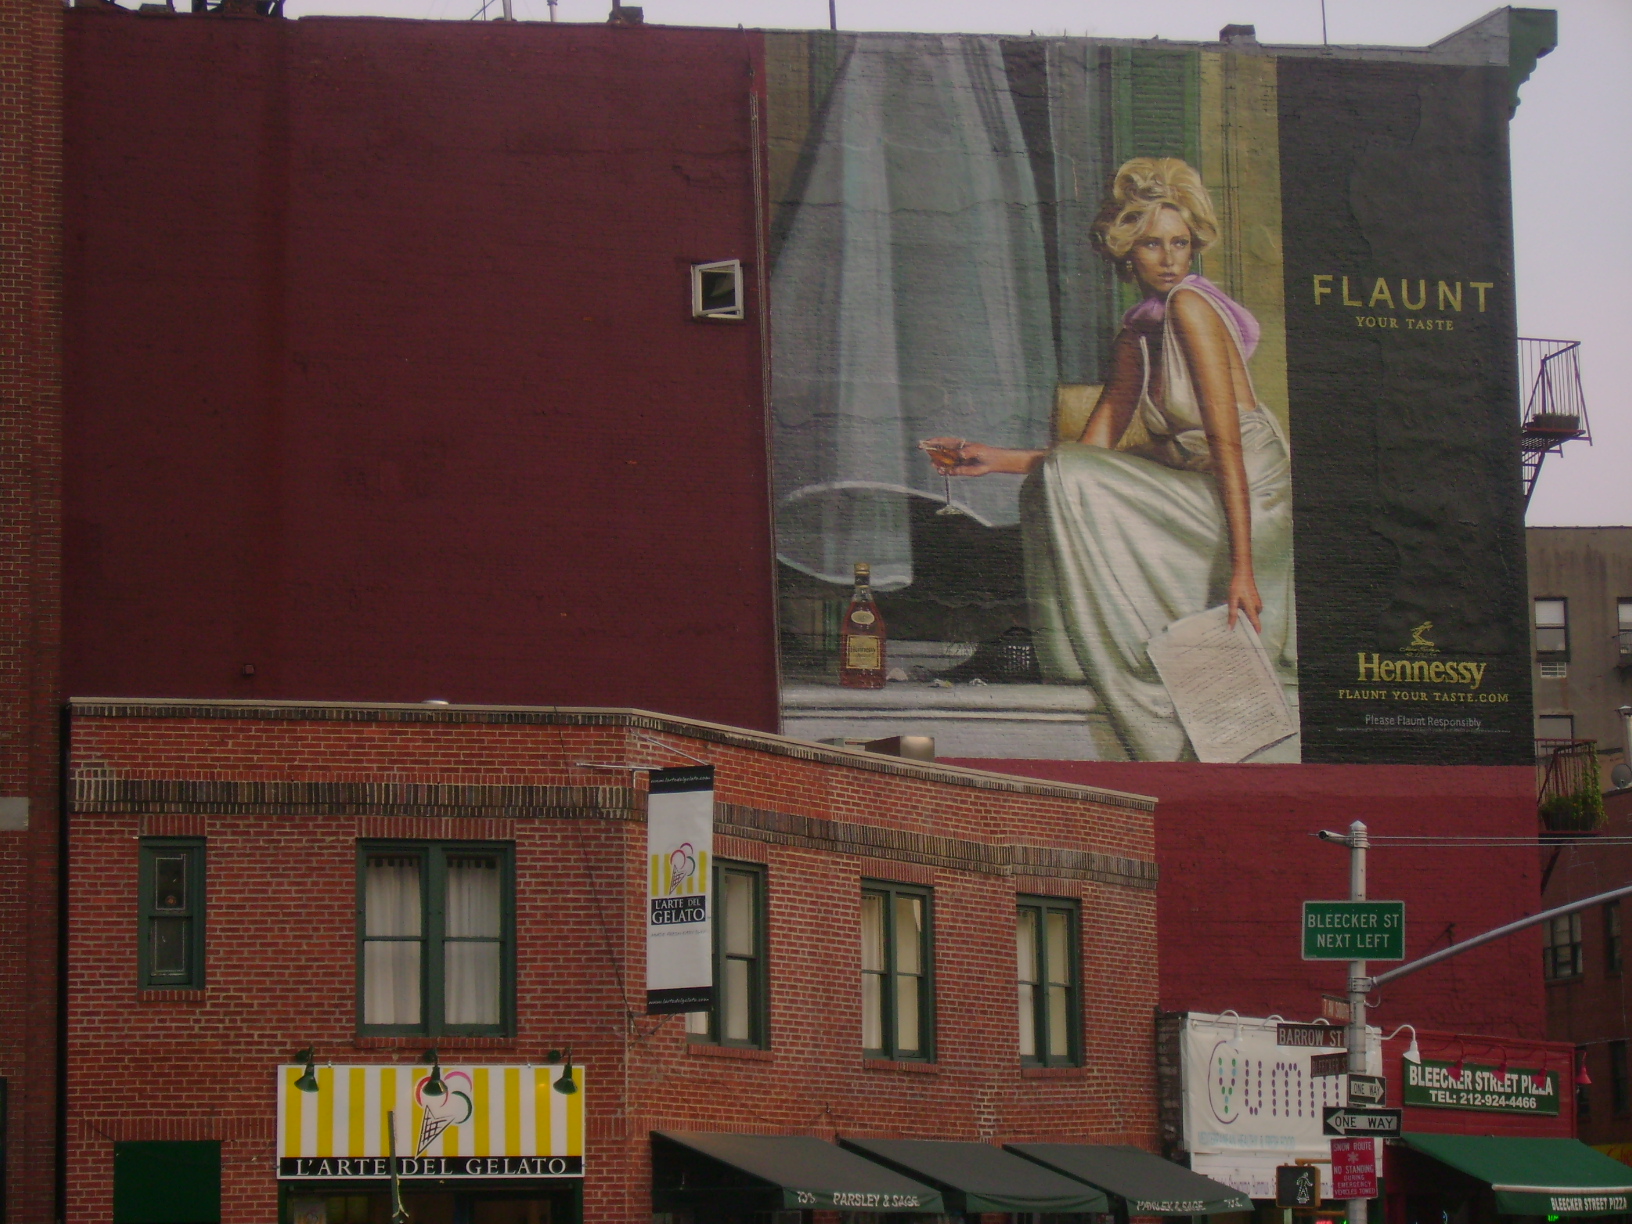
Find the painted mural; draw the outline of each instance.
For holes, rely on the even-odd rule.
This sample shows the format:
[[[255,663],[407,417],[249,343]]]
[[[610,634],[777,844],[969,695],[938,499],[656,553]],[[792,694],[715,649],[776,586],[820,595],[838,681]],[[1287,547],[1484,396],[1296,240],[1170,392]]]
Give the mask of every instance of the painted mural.
[[[1326,435],[1329,414],[1388,412],[1389,328],[1468,315],[1473,274],[1409,283],[1343,264],[1340,249],[1288,264],[1289,229],[1321,229],[1320,212],[1354,212],[1355,170],[1381,151],[1336,92],[1302,66],[1305,94],[1289,111],[1276,57],[1063,39],[813,33],[768,35],[774,456],[785,730],[805,738],[861,740],[896,734],[934,734],[940,756],[1231,762],[1497,759],[1508,749],[1464,733],[1506,734],[1477,701],[1433,702],[1434,690],[1362,684],[1365,660],[1407,648],[1394,625],[1419,613],[1410,642],[1461,614],[1419,580],[1409,548],[1338,625],[1325,596],[1333,523],[1320,524],[1317,554],[1305,557],[1304,489],[1326,502],[1334,479],[1368,506],[1339,526],[1371,536],[1399,500],[1360,465],[1323,458],[1305,473],[1303,439]],[[1303,202],[1309,183],[1283,183],[1287,120],[1349,176],[1325,202]],[[1330,327],[1302,298],[1357,328],[1349,369],[1289,378],[1299,344],[1329,360],[1332,341],[1288,326],[1289,314]],[[1475,97],[1447,129],[1488,126],[1484,78],[1461,71],[1449,90]],[[1483,615],[1501,637],[1523,600],[1504,591]],[[1467,399],[1452,432],[1479,433],[1489,400]],[[1458,689],[1478,659],[1466,650],[1438,670]],[[1309,726],[1309,647],[1316,646],[1320,726]],[[1460,646],[1497,655],[1514,643],[1472,632]],[[1441,342],[1434,360],[1465,365],[1469,354]],[[1300,633],[1300,611],[1311,607],[1321,631]],[[1334,131],[1309,130],[1327,106]]]

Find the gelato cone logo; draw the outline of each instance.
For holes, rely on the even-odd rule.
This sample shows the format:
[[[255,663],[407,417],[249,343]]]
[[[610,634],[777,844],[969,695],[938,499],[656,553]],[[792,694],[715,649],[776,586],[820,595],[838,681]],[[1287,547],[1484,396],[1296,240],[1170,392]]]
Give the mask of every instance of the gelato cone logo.
[[[684,885],[697,874],[697,859],[695,851],[691,843],[686,841],[673,851],[669,857],[669,878],[668,892],[673,895],[689,891]]]
[[[1221,1124],[1230,1125],[1239,1119],[1241,1107],[1241,1092],[1244,1082],[1244,1068],[1242,1053],[1231,1041],[1221,1040],[1215,1044],[1209,1060],[1208,1079],[1209,1102],[1214,1116]]]
[[[423,1111],[415,1152],[416,1156],[423,1155],[435,1140],[450,1126],[457,1126],[469,1120],[473,1115],[472,1084],[470,1076],[464,1071],[451,1071],[440,1076],[426,1075],[415,1084],[414,1099]]]

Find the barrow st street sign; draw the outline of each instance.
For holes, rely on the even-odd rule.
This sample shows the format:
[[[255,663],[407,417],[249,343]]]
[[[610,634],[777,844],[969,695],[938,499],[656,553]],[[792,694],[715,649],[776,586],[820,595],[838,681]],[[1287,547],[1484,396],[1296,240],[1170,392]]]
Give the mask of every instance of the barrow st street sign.
[[[1303,960],[1404,960],[1404,903],[1400,901],[1304,901],[1302,922]]]
[[[1368,1136],[1388,1138],[1399,1138],[1402,1125],[1402,1109],[1392,1109],[1326,1106],[1323,1110],[1323,1134],[1330,1136]]]
[[[1276,1025],[1276,1046],[1311,1048],[1343,1048],[1346,1044],[1346,1030],[1332,1025],[1281,1022]]]

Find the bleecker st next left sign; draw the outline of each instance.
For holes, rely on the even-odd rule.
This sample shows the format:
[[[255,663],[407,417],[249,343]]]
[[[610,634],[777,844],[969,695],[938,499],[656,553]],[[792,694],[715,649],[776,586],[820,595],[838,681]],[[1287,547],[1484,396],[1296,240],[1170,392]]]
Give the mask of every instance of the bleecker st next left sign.
[[[389,1115],[394,1115],[399,1177],[406,1178],[537,1178],[582,1176],[585,1099],[583,1067],[571,1068],[579,1092],[554,1092],[555,1083],[567,1072],[565,1066],[499,1065],[443,1065],[440,1092],[435,1091],[429,1066],[368,1064],[316,1067],[317,1092],[303,1092],[296,1086],[305,1068],[296,1064],[278,1068],[277,1176],[285,1181],[324,1182],[388,1179],[391,1175]]]
[[[1404,903],[1400,901],[1352,901],[1304,901],[1302,922],[1303,960],[1404,960]]]

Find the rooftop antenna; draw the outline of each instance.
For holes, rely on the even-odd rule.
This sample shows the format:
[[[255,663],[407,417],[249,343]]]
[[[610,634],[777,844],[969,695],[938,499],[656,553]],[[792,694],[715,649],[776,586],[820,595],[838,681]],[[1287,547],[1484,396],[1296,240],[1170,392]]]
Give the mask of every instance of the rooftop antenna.
[[[830,30],[837,31],[836,10],[836,0],[828,0],[828,4],[830,24]]]
[[[1326,0],[1320,0],[1320,4],[1322,24],[1322,39],[1323,45],[1328,45]]]

